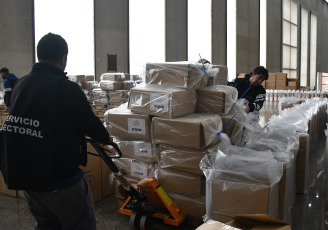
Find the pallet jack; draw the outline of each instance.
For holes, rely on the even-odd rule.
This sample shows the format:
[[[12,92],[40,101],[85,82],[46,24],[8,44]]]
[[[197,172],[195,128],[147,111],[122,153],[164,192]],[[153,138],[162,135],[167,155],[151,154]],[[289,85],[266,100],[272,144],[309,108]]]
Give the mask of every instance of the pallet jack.
[[[174,202],[164,190],[156,179],[148,178],[141,179],[136,188],[130,183],[126,179],[121,171],[117,167],[111,159],[121,158],[122,154],[117,144],[112,141],[106,145],[115,148],[115,153],[112,151],[99,145],[98,143],[89,138],[85,139],[93,146],[97,153],[89,152],[87,153],[89,154],[101,157],[113,173],[116,179],[120,182],[122,186],[127,192],[129,196],[125,203],[119,210],[121,214],[129,215],[130,217],[129,224],[131,229],[140,230],[147,230],[151,228],[151,221],[152,217],[163,219],[164,223],[169,225],[178,226],[186,219],[186,215],[182,211]]]

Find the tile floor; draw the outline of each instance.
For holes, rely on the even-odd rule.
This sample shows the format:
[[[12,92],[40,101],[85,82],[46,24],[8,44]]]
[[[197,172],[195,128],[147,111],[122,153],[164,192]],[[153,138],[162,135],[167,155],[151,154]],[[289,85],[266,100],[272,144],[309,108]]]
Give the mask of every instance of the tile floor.
[[[328,225],[325,224],[326,218],[328,223],[328,213],[326,216],[327,200],[327,195],[326,191],[328,186],[326,180],[327,174],[325,169],[327,164],[326,157],[327,151],[326,138],[323,133],[318,138],[319,140],[316,149],[310,153],[309,170],[310,185],[307,194],[297,194],[295,202],[292,211],[292,221],[291,225],[293,230],[328,230]],[[4,194],[0,194],[0,230],[29,230],[33,229],[33,219],[28,209],[24,199],[20,198],[15,198]],[[129,217],[123,215],[118,213],[118,206],[114,194],[97,203],[96,202],[97,230],[129,230]],[[191,230],[196,228],[185,223],[178,227],[173,227],[168,225],[164,225],[161,221],[153,220],[152,229],[175,230]],[[267,105],[262,109],[267,113],[276,114],[276,104]],[[267,116],[263,116],[260,121],[265,125]]]

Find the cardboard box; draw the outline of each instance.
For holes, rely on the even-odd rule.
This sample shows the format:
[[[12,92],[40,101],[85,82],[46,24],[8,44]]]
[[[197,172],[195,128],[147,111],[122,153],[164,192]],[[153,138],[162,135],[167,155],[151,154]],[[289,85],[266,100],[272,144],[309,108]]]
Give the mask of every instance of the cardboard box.
[[[114,136],[120,137],[121,139],[132,140],[151,140],[150,132],[151,128],[150,117],[148,114],[137,114],[133,113],[128,109],[118,108],[108,110],[105,114],[105,119],[106,123],[110,126],[110,134]]]
[[[299,139],[299,149],[296,158],[296,192],[299,193],[305,193],[307,189],[306,188],[307,177],[308,171],[307,166],[308,168],[310,149],[309,145],[310,141],[310,136],[307,134],[300,134]]]
[[[246,74],[247,73],[239,73],[237,77],[238,78],[244,78]]]
[[[117,90],[115,91],[108,91],[108,96],[110,99],[117,98],[126,98],[126,100],[129,96],[129,90]]]
[[[103,73],[100,78],[101,80],[116,81],[121,81],[125,79],[125,78],[124,74],[120,73]]]
[[[80,167],[85,173],[87,177],[90,184],[90,186],[94,202],[99,202],[102,198],[102,192],[101,188],[102,184],[101,177],[101,158],[99,157],[88,154],[88,162],[86,166],[80,166]],[[88,151],[95,153],[96,153],[96,151],[89,142],[87,146]]]
[[[197,219],[202,220],[202,218],[206,213],[206,200],[205,196],[194,196],[176,193],[168,191],[167,192],[167,193],[177,205],[183,212],[183,213],[187,215],[188,219],[193,218]]]
[[[112,172],[106,163],[101,159],[101,188],[102,198],[104,198],[114,193],[115,192],[115,188],[114,181],[111,177]]]
[[[197,175],[176,170],[164,168],[156,167],[155,172],[155,177],[164,189],[165,190],[182,194],[193,195],[198,196],[205,195],[205,185],[206,180],[204,176]]]
[[[224,223],[232,219],[222,214],[236,215],[237,214],[267,214],[277,218],[278,212],[278,191],[279,187],[278,184],[271,186],[263,184],[258,183],[258,184],[239,181],[232,181],[222,180],[216,178],[212,180],[212,205],[213,219],[220,221]]]
[[[158,163],[159,167],[164,168],[174,169],[180,171],[194,174],[203,176],[204,174],[202,170],[200,169],[199,164],[202,158],[209,152],[217,152],[218,148],[218,144],[201,150],[190,148],[186,148],[160,144],[159,147],[159,159]]]
[[[223,127],[225,127],[222,132],[228,135],[230,139],[232,136],[234,127],[237,121],[234,119],[236,118],[232,119],[230,119],[234,116],[232,115],[223,115],[225,116],[221,116],[222,121],[223,125]]]
[[[230,86],[222,85],[215,85],[207,87],[206,87],[199,89],[197,89],[197,97],[196,112],[199,113],[209,112],[210,113],[217,113],[221,115],[224,115],[228,113],[238,98],[238,92],[236,88]]]
[[[128,80],[130,81],[122,81],[121,84],[121,89],[124,90],[129,90],[135,86],[136,86],[137,83],[134,81]]]
[[[202,149],[207,147],[218,142],[218,138],[217,134],[222,128],[222,121],[219,115],[207,113],[208,114],[200,113],[196,113],[183,117],[172,119],[162,118],[158,117],[154,117],[152,121],[153,139],[154,143],[168,144],[170,145],[186,147],[198,149]]]
[[[89,81],[87,82],[82,82],[82,89],[91,90],[99,87],[99,83],[96,81]]]
[[[113,141],[117,144],[121,151],[124,157],[128,157],[138,159],[142,161],[151,162],[157,162],[157,149],[156,144],[155,144],[150,141],[140,141],[142,140],[136,141],[127,141],[116,139]]]
[[[196,64],[185,62],[165,62],[163,63],[146,63],[146,83],[166,86],[171,87],[175,87],[189,89],[193,89],[205,87],[208,79],[205,73],[202,69],[202,64]]]
[[[288,90],[296,90],[299,88],[296,86],[286,86],[285,89]]]
[[[141,86],[141,85],[131,89],[130,93],[129,106],[132,112],[137,113],[144,113],[156,116],[164,117],[169,118],[174,118],[184,116],[195,112],[196,102],[196,91],[176,88],[168,88],[164,86],[147,84]]]
[[[103,90],[120,90],[121,88],[121,82],[119,81],[113,81],[105,80],[101,80],[99,83],[100,88]]]
[[[247,215],[234,215],[230,217],[234,220],[224,224],[220,222],[211,220],[209,220],[197,228],[196,230],[240,230],[244,229],[253,230],[291,230],[291,226],[288,223],[265,214],[251,214]]]
[[[217,65],[209,65],[211,70],[217,68],[219,70],[215,76],[210,76],[208,77],[208,81],[207,86],[218,85],[227,85],[228,83],[228,68],[227,66]]]
[[[117,107],[129,101],[127,100],[129,99],[123,98],[111,98],[109,101],[109,103],[111,107]]]

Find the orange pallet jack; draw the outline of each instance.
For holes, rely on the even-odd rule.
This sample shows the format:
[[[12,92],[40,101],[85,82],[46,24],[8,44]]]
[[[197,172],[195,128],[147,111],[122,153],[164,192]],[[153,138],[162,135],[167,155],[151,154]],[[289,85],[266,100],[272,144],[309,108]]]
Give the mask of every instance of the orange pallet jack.
[[[116,150],[114,156],[111,150],[102,147],[96,142],[89,138],[86,139],[93,147],[97,153],[87,152],[89,154],[101,157],[113,173],[116,179],[120,182],[122,186],[127,192],[129,196],[125,203],[120,209],[120,213],[130,216],[129,224],[131,229],[140,230],[146,230],[151,229],[151,221],[152,217],[163,219],[164,223],[169,225],[178,226],[186,219],[186,215],[182,211],[169,196],[160,185],[156,179],[146,178],[141,180],[136,188],[128,182],[122,173],[117,167],[112,160],[114,158],[118,158],[122,157],[122,153],[116,143],[112,142],[106,144],[112,147]],[[106,154],[110,152],[110,155]]]

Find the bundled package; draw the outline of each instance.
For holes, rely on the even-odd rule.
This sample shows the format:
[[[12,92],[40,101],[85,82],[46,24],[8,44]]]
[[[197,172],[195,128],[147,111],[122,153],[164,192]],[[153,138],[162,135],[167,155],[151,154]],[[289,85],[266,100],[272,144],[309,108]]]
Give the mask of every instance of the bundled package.
[[[99,88],[99,83],[96,81],[89,81],[85,82],[82,82],[82,87],[80,88],[88,90],[92,90],[96,88]]]
[[[197,89],[197,99],[196,112],[199,113],[209,112],[212,113],[217,113],[221,115],[226,115],[237,100],[238,98],[238,92],[236,88],[230,86],[222,85],[215,85],[207,87],[206,87],[199,89]]]
[[[81,83],[86,81],[86,79],[85,75],[69,75],[67,76],[69,80],[77,83]]]
[[[196,102],[196,91],[176,88],[168,88],[164,86],[147,84],[139,85],[135,87],[130,90],[129,107],[133,113],[144,113],[156,116],[170,118],[174,118],[184,116],[195,112]]]
[[[110,129],[110,134],[119,137],[120,139],[131,140],[151,140],[150,130],[151,130],[150,116],[147,114],[136,114],[132,113],[130,109],[117,107],[119,108],[114,108],[106,111],[105,116],[105,122],[109,125]]]
[[[177,192],[175,193],[184,194],[198,196],[205,195],[205,179],[204,175],[196,175],[191,173],[187,173],[171,169],[156,167],[154,173],[155,177],[164,189],[166,191]]]
[[[92,90],[94,100],[95,99],[98,99],[105,98],[109,99],[107,97],[107,91],[101,89],[101,88],[97,88]]]
[[[129,95],[129,90],[116,90],[114,91],[108,91],[108,97],[111,99],[119,99],[123,98],[128,99]]]
[[[119,81],[102,80],[101,80],[99,83],[100,88],[103,90],[120,90],[121,88],[121,82]]]
[[[129,140],[127,141],[114,138],[114,142],[117,144],[121,151],[123,155],[129,157],[141,160],[141,161],[152,162],[157,162],[157,149],[156,144],[153,143],[149,141],[139,140]]]
[[[109,81],[122,81],[126,79],[125,74],[121,73],[103,73],[100,77],[101,82],[102,80]]]
[[[206,177],[206,219],[211,219],[226,222],[232,219],[225,215],[248,214],[267,214],[278,219],[278,208],[279,182],[283,173],[283,168],[282,163],[276,161],[271,154],[263,152],[257,152],[253,150],[249,150],[236,146],[230,146],[234,147],[226,154],[220,151],[208,154],[202,159],[200,166]]]
[[[217,65],[213,65],[209,64],[210,67],[214,69],[218,69],[213,76],[209,76],[207,86],[218,85],[227,85],[228,83],[228,68],[227,66]]]
[[[209,152],[216,152],[218,149],[218,144],[201,150],[192,148],[186,148],[169,145],[161,144],[159,146],[159,154],[158,159],[159,157],[158,163],[159,167],[164,168],[175,169],[184,172],[191,173],[199,175],[203,175],[203,171],[199,169],[199,164],[202,158]]]
[[[219,139],[218,140],[217,132],[222,129],[222,121],[220,116],[216,114],[204,113],[198,113],[196,114],[192,114],[182,117],[171,119],[166,118],[154,117],[152,121],[153,125],[153,141],[156,143],[185,147],[199,149],[203,149],[211,145],[218,143]]]
[[[134,87],[135,87],[137,83],[136,81],[128,80],[126,81],[122,81],[121,84],[121,89],[124,90],[129,90]]]
[[[146,83],[174,87],[190,89],[194,89],[204,87],[207,85],[208,78],[203,69],[201,65],[197,63],[185,62],[164,62],[162,63],[146,63],[145,71],[145,75]]]

